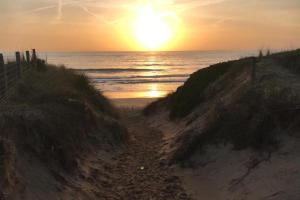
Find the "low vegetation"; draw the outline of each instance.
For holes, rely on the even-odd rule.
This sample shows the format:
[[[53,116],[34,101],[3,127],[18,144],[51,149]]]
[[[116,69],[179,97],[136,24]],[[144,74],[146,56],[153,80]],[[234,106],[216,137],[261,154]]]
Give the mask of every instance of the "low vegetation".
[[[179,119],[184,117],[191,113],[191,112],[205,100],[205,96],[204,92],[209,86],[228,72],[236,73],[243,69],[244,65],[248,65],[252,66],[253,62],[253,58],[248,58],[238,61],[233,61],[216,64],[206,68],[200,70],[192,74],[188,80],[184,84],[184,85],[178,88],[177,91],[169,95],[165,98],[159,100],[147,106],[144,110],[144,115],[150,115],[156,112],[158,107],[162,106],[169,110],[170,119]]]
[[[300,49],[298,49],[298,50],[286,52],[283,52],[271,55],[270,57],[279,63],[283,66],[295,72],[300,74]]]
[[[84,75],[76,74],[69,70],[62,67],[49,66],[39,62],[37,67],[32,67],[25,73],[15,89],[11,91],[5,103],[0,106],[0,173],[0,177],[6,179],[1,181],[1,186],[5,187],[11,183],[11,178],[7,175],[3,177],[3,173],[8,173],[13,166],[14,160],[18,159],[17,155],[29,154],[37,157],[51,168],[60,168],[68,172],[75,170],[82,153],[88,152],[95,147],[105,150],[113,150],[120,146],[124,142],[126,135],[126,130],[120,123],[118,119],[118,114],[108,100],[90,84],[88,80]]]
[[[203,147],[204,145],[224,143],[231,143],[236,150],[243,150],[249,148],[254,150],[271,152],[279,148],[280,134],[292,132],[293,129],[299,129],[300,117],[300,110],[294,109],[288,105],[292,105],[296,102],[299,102],[299,99],[287,90],[283,89],[265,97],[265,95],[256,90],[250,90],[236,103],[220,110],[216,110],[216,116],[212,123],[208,125],[203,133],[194,138],[195,145],[199,148]],[[176,160],[181,160],[189,156],[186,156],[194,150],[192,149],[187,149],[185,153],[182,151],[176,155]],[[191,146],[189,148],[197,148]]]
[[[187,159],[197,150],[201,150],[203,146],[211,144],[231,143],[236,150],[250,149],[271,152],[277,149],[280,144],[280,135],[293,133],[296,130],[300,130],[300,103],[299,94],[294,93],[300,88],[290,88],[288,79],[286,85],[280,75],[281,71],[275,71],[286,68],[289,69],[291,74],[299,71],[300,50],[295,51],[273,54],[259,58],[245,58],[240,60],[217,64],[201,70],[191,75],[184,85],[175,92],[167,97],[151,104],[143,111],[147,115],[151,115],[164,109],[168,112],[171,120],[176,119],[181,119],[187,121],[185,132],[174,142],[180,147],[174,151],[172,162],[182,161]],[[255,82],[253,82],[253,65],[257,66],[256,73]],[[273,70],[268,69],[273,66],[277,65],[282,66]],[[261,74],[261,67],[265,67],[266,71]],[[222,103],[221,99],[225,99],[226,103]],[[241,80],[246,80],[242,84]]]
[[[187,116],[203,99],[203,91],[214,81],[224,74],[229,70],[231,66],[230,62],[225,63],[221,63],[198,71],[192,74],[189,79],[185,82],[183,86],[179,87],[175,93],[171,94],[167,97],[151,104],[144,109],[144,114],[150,114],[154,111],[156,106],[160,104],[165,104],[170,111],[170,118],[172,119],[181,118]]]

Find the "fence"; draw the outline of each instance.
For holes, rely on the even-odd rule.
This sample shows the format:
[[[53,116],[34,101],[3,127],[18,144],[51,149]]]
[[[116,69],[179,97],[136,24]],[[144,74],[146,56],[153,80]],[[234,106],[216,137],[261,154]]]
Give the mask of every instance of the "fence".
[[[30,68],[30,66],[36,66],[37,64],[37,57],[35,49],[32,50],[32,55],[30,58],[30,52],[28,51],[25,52],[25,57],[23,53],[17,52],[15,53],[16,61],[14,62],[9,61],[9,62],[5,64],[3,54],[0,53],[0,100],[4,98],[7,94],[10,89],[18,82],[22,75],[22,74],[26,72],[26,70]]]

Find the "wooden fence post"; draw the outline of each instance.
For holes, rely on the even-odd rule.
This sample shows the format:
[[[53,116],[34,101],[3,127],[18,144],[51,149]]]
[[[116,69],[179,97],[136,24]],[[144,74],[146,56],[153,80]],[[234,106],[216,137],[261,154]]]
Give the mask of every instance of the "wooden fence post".
[[[4,66],[4,58],[2,53],[0,53],[0,65],[1,67]]]
[[[16,57],[16,62],[18,71],[18,75],[20,78],[21,74],[21,56],[20,52],[17,52],[15,53]]]
[[[4,87],[4,94],[8,93],[7,92],[8,87],[8,83],[7,76],[6,67],[4,63],[4,59],[3,54],[0,54],[0,68],[4,69],[2,70],[3,72],[3,77],[4,83],[3,81]]]
[[[37,59],[36,50],[34,49],[32,49],[32,59],[33,63],[37,64],[36,63]]]
[[[26,62],[25,56],[23,51],[21,55],[22,63],[23,64],[27,63]]]
[[[6,92],[5,87],[5,83],[4,68],[4,63],[3,54],[0,54],[0,76],[1,74],[0,81],[0,99],[4,96]],[[1,90],[3,89],[4,91]]]
[[[251,76],[252,80],[252,84],[255,84],[256,74],[256,58],[253,58],[252,61],[252,78]]]
[[[28,51],[26,51],[26,59],[28,65],[30,62],[30,52]]]

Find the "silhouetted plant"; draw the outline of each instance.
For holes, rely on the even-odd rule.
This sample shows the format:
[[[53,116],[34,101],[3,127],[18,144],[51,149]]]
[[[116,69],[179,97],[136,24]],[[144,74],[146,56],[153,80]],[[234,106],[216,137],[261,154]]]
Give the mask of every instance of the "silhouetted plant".
[[[259,56],[257,56],[261,59],[263,56],[263,51],[261,49],[259,52]]]

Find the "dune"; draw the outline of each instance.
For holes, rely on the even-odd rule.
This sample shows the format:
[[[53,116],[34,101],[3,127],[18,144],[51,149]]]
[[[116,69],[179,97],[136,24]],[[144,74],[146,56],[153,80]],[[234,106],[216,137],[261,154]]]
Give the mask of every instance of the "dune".
[[[164,98],[156,99],[114,99],[110,101],[92,86],[86,77],[72,70],[42,64],[25,74],[0,108],[0,198],[9,199],[151,199],[178,200],[207,199],[211,200],[236,199],[283,199],[298,200],[300,196],[298,189],[300,185],[300,141],[299,137],[300,123],[300,50],[264,56],[246,58],[217,64],[196,72],[175,92]]]
[[[99,186],[93,184],[90,180],[98,174],[111,175],[104,169],[107,165],[113,162],[112,158],[118,155],[125,143],[126,135],[126,129],[119,119],[119,115],[117,111],[106,98],[91,85],[86,77],[82,75],[78,75],[67,69],[54,66],[46,65],[41,62],[37,67],[31,67],[18,83],[15,89],[11,91],[6,100],[0,106],[0,199],[80,199],[85,198],[94,199]],[[105,177],[101,176],[101,181],[105,182]]]
[[[184,181],[185,188],[191,193],[194,199],[290,199],[295,200],[300,198],[299,188],[300,182],[299,142],[300,104],[300,82],[299,73],[300,50],[290,51],[256,58],[253,57],[217,64],[192,74],[185,84],[167,97],[151,104],[144,109],[144,113],[148,118],[148,124],[153,127],[159,128],[164,135],[164,142],[161,148],[162,156],[172,165],[177,166],[177,173]]]

